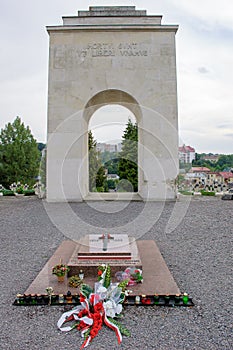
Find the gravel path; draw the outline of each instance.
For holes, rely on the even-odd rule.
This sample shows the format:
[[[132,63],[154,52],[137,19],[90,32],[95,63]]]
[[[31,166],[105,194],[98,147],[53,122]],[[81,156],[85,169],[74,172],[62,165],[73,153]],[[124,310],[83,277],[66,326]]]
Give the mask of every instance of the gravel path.
[[[84,222],[101,227],[119,227],[126,232],[130,226],[131,220],[139,218],[139,223],[134,225],[135,233],[146,231],[142,239],[155,239],[181,291],[187,291],[192,295],[195,308],[137,307],[126,307],[123,321],[132,334],[131,338],[123,337],[122,345],[118,346],[115,336],[109,329],[103,328],[89,348],[90,350],[111,349],[133,350],[138,349],[148,350],[155,349],[167,350],[178,349],[233,349],[232,328],[232,263],[233,201],[224,201],[214,198],[193,198],[189,204],[176,208],[174,203],[167,203],[164,207],[159,203],[148,203],[144,214],[145,204],[138,202],[130,203],[122,211],[119,203],[111,202],[86,204],[78,203],[70,205],[70,211]],[[0,197],[1,241],[0,263],[2,271],[0,308],[1,316],[0,350],[64,350],[79,349],[82,343],[79,332],[74,331],[65,335],[56,329],[56,322],[64,310],[64,307],[13,307],[12,303],[17,293],[25,291],[63,239],[67,239],[51,221],[47,214],[52,207],[67,228],[70,222],[66,217],[62,204],[46,205],[46,210],[43,202],[36,198],[14,198]],[[178,210],[179,215],[184,214],[184,218],[175,216],[171,221],[171,227],[167,230],[167,224],[174,210]],[[147,222],[151,220],[150,224],[147,229]]]

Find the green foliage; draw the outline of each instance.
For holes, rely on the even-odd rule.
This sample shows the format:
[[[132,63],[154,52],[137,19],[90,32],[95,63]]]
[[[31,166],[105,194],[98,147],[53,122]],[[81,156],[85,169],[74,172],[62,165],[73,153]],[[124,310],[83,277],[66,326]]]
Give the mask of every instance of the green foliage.
[[[45,149],[41,157],[40,166],[39,171],[40,181],[43,187],[46,188],[46,173],[47,157],[47,149]]]
[[[107,184],[109,189],[115,189],[118,182],[118,180],[109,179],[108,181],[107,179]]]
[[[16,193],[20,194],[24,194],[24,189],[22,185],[20,186],[18,186],[16,190]]]
[[[120,192],[134,192],[134,190],[133,186],[131,182],[125,179],[123,179],[119,181],[117,185],[117,191]]]
[[[105,187],[104,188],[104,184],[106,177],[104,167],[102,166],[100,157],[98,152],[96,148],[97,142],[95,141],[91,131],[89,131],[88,134],[88,138],[89,158],[89,190],[92,192],[98,191],[99,192],[103,192]]]
[[[207,167],[212,171],[222,171],[226,169],[231,170],[229,169],[233,168],[233,154],[225,155],[220,155],[217,161],[215,162],[209,160],[205,160],[204,161],[203,156],[207,154],[204,153],[202,154],[196,154],[196,159],[192,162],[192,166],[196,166]]]
[[[125,291],[127,287],[128,283],[130,280],[131,279],[126,279],[122,281],[121,281],[118,286],[118,287],[122,289],[122,291]]]
[[[118,175],[120,176],[120,180],[124,179],[131,183],[133,188],[133,191],[136,192],[138,191],[138,130],[137,123],[133,124],[129,118],[126,128],[124,132],[122,144],[122,150],[120,153],[120,159],[118,169]]]
[[[118,153],[113,153],[107,152],[110,153],[111,157],[112,158],[107,161],[103,162],[104,166],[108,171],[108,174],[118,174],[118,170],[120,158],[119,157],[117,154]]]
[[[105,177],[104,184],[104,192],[108,192],[109,190],[108,183]]]
[[[180,161],[179,162],[179,168],[181,169],[185,169],[185,172],[187,172],[191,169],[192,165],[193,164],[188,163],[184,163]]]
[[[121,334],[127,336],[131,336],[131,334],[129,330],[119,322],[114,319],[110,317],[108,317],[108,320],[117,326],[118,326],[119,329]]]
[[[107,264],[105,277],[103,285],[106,289],[107,288],[110,286],[111,280],[111,269],[109,265],[108,266]]]
[[[14,196],[14,191],[5,189],[1,191],[3,194],[3,196]]]
[[[85,331],[84,336],[84,340],[87,340],[90,334],[91,330],[91,328],[89,328]]]
[[[38,149],[41,153],[45,147],[46,149],[46,144],[40,142],[36,145],[38,145]]]
[[[20,118],[17,116],[13,123],[8,123],[3,130],[1,128],[0,139],[0,174],[1,182],[5,187],[9,187],[11,183],[16,182],[27,183],[30,185],[34,184],[35,178],[38,174],[39,164],[39,152],[36,141],[33,137],[29,128],[30,127],[25,127]]]
[[[83,284],[83,280],[81,279],[80,278],[78,275],[73,275],[75,276],[71,276],[69,279],[69,286],[74,287],[72,288],[76,288],[82,284]]]
[[[33,189],[27,189],[29,190],[24,190],[23,192],[25,196],[35,195],[35,190]]]
[[[81,284],[80,288],[80,292],[84,297],[89,298],[90,294],[93,293],[93,289],[88,285],[83,283],[84,284]]]
[[[193,195],[193,192],[188,191],[184,191],[180,190],[179,192],[184,195]]]
[[[20,194],[24,194],[26,196],[35,195],[35,190],[33,189],[24,189],[23,186],[20,186],[16,191],[16,192]],[[15,195],[15,191],[2,188],[1,190],[0,188],[0,192],[4,195],[2,196],[13,196]]]
[[[215,192],[213,191],[209,191],[201,190],[201,194],[204,196],[215,196]]]

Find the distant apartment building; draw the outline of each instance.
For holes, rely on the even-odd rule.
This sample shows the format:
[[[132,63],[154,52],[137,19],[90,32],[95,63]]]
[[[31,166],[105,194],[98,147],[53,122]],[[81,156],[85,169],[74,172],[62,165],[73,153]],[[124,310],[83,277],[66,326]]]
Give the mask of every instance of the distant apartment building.
[[[179,147],[179,160],[183,163],[192,163],[193,160],[195,160],[195,149],[190,146],[186,146],[184,143],[184,145]]]
[[[101,152],[102,153],[106,151],[111,152],[111,153],[114,152],[120,152],[121,150],[121,143],[117,144],[113,144],[101,143],[97,143],[97,151]]]

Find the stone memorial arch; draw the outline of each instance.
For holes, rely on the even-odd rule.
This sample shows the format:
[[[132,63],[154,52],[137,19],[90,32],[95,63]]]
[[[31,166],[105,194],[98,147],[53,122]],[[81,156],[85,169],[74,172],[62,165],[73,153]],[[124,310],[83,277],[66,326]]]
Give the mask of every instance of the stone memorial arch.
[[[134,6],[119,6],[115,7],[90,7],[88,11],[79,11],[77,16],[63,17],[63,25],[46,27],[50,37],[48,104],[47,178],[47,201],[81,201],[88,198],[89,192],[88,157],[88,124],[93,113],[101,107],[110,104],[117,104],[126,107],[134,114],[138,124],[139,135],[138,150],[138,196],[144,200],[174,199],[176,195],[175,180],[178,173],[178,127],[175,36],[178,26],[161,24],[162,16],[148,15],[145,10],[136,10]]]

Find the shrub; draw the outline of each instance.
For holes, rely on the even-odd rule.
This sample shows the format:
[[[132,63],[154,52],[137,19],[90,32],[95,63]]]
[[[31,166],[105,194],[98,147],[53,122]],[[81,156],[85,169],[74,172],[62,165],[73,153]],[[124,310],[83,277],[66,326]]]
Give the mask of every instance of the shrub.
[[[5,189],[2,191],[1,191],[3,194],[3,196],[14,196],[14,191]]]
[[[33,189],[29,189],[31,190],[24,190],[23,192],[25,196],[35,195],[35,190]]]
[[[203,196],[215,196],[215,192],[213,191],[208,191],[202,190],[201,193]]]

